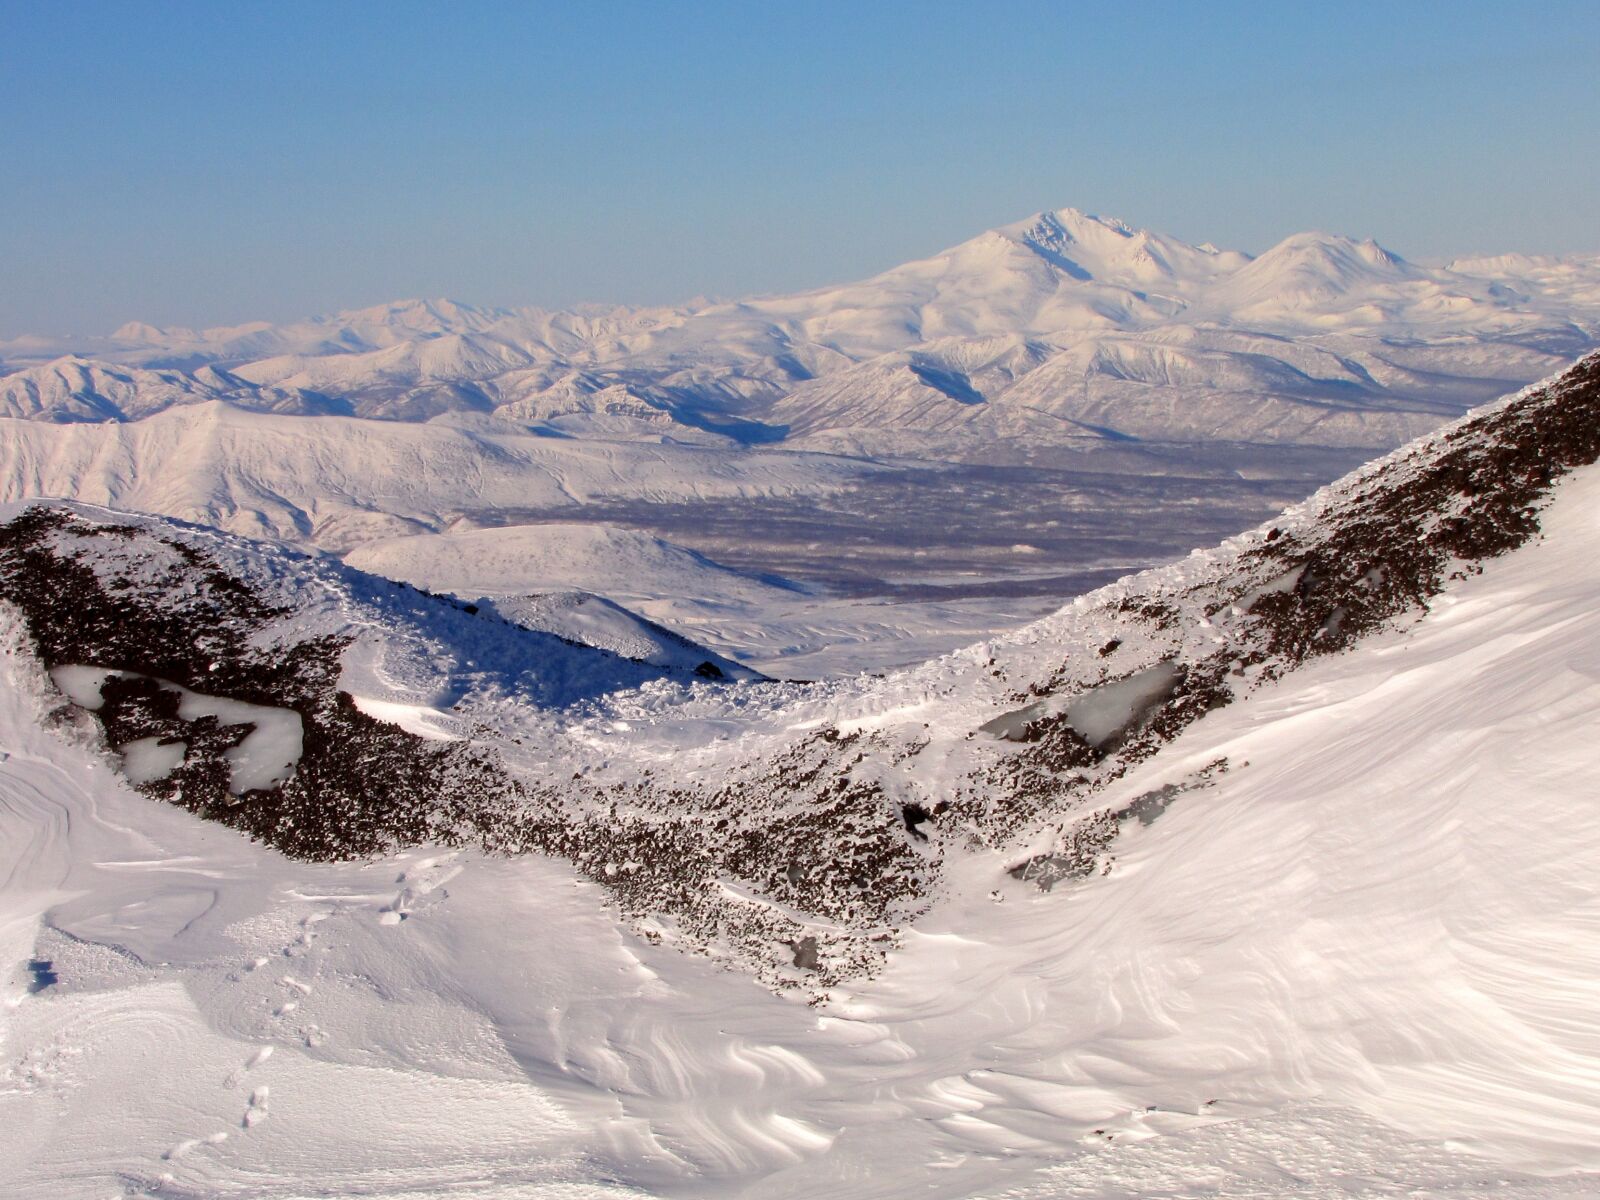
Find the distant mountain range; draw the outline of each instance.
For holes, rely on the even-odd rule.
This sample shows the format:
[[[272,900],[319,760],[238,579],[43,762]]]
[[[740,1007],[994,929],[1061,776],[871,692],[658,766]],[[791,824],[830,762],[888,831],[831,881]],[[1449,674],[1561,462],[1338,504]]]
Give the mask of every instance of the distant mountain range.
[[[198,331],[128,323],[108,337],[0,341],[0,416],[55,423],[139,420],[176,406],[211,403],[292,415],[341,415],[414,422],[472,411],[548,435],[715,444],[782,442],[795,448],[986,458],[999,448],[1122,440],[1282,443],[1378,449],[1400,443],[1476,403],[1552,371],[1600,342],[1600,255],[1547,258],[1508,255],[1424,268],[1371,242],[1318,233],[1295,234],[1257,257],[1184,241],[1071,209],[1042,213],[860,282],[789,295],[669,308],[487,309],[443,301],[406,301],[283,325],[259,323]]]

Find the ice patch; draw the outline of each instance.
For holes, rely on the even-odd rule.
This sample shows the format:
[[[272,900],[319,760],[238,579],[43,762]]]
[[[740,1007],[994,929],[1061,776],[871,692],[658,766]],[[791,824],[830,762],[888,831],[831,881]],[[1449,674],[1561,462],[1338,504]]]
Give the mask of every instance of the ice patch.
[[[303,724],[299,713],[291,709],[259,705],[199,693],[166,680],[154,679],[161,688],[180,694],[179,717],[189,721],[211,716],[224,726],[247,725],[255,726],[239,744],[223,753],[230,766],[229,790],[235,794],[274,788],[291,777],[303,750]],[[186,744],[145,737],[120,747],[124,772],[132,783],[141,784],[164,778],[184,763]],[[54,668],[49,674],[57,686],[75,705],[96,712],[103,706],[102,686],[112,677],[150,678],[135,673],[88,666],[71,665]]]
[[[1244,593],[1232,605],[1241,612],[1248,613],[1257,602],[1269,595],[1283,594],[1292,591],[1298,586],[1305,571],[1305,565],[1302,564]],[[1367,576],[1371,577],[1373,573],[1369,571]]]
[[[188,745],[180,740],[167,740],[157,737],[145,737],[120,746],[123,773],[132,784],[139,785],[165,778],[184,763]]]
[[[1051,697],[1020,709],[1005,713],[981,726],[981,730],[1004,740],[1025,741],[1028,727],[1041,719],[1063,715],[1068,726],[1094,748],[1103,748],[1122,735],[1144,718],[1152,708],[1171,693],[1181,677],[1181,668],[1167,661],[1068,698]]]
[[[456,736],[439,727],[435,722],[445,718],[436,708],[376,699],[352,694],[352,700],[359,711],[378,720],[395,726],[406,732],[434,741],[450,741],[459,740]]]
[[[300,714],[290,709],[255,705],[235,700],[208,696],[163,682],[183,695],[179,716],[189,721],[210,715],[224,725],[252,724],[256,727],[241,743],[224,754],[231,766],[230,791],[237,794],[252,790],[276,787],[292,775],[302,753],[303,729]]]
[[[1108,743],[1143,717],[1150,707],[1166,697],[1180,680],[1181,669],[1173,663],[1161,663],[1121,680],[1101,685],[1075,698],[1066,708],[1066,722],[1091,745],[1099,747]]]
[[[50,675],[57,688],[75,705],[89,711],[99,711],[103,703],[101,692],[104,682],[117,672],[90,666],[60,666],[50,671]]]

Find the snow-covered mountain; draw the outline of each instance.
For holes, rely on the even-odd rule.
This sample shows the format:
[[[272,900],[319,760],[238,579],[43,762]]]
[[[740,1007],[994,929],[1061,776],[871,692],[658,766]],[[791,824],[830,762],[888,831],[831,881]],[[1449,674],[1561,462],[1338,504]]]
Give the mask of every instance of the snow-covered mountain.
[[[828,455],[716,449],[670,441],[653,444],[540,436],[516,425],[461,419],[420,424],[327,417],[312,421],[213,402],[164,410],[138,422],[59,425],[0,419],[0,500],[55,496],[168,515],[254,536],[307,543],[338,552],[370,540],[448,528],[465,514],[568,507],[615,497],[651,502],[795,494],[820,495],[888,469]]]
[[[0,417],[56,422],[132,421],[175,407],[221,401],[252,410],[306,415],[348,412],[346,404],[297,387],[265,387],[214,366],[203,366],[189,373],[172,369],[146,370],[68,356],[0,377]]]
[[[1380,459],[1264,525],[1171,566],[1121,580],[1016,633],[889,677],[816,685],[710,682],[563,641],[332,562],[202,528],[74,506],[13,506],[0,525],[6,687],[0,687],[0,927],[7,984],[0,1154],[18,1187],[88,1195],[119,1187],[180,1196],[261,1191],[595,1196],[1021,1197],[1398,1193],[1517,1197],[1590,1195],[1596,1185],[1600,1047],[1594,1023],[1600,822],[1595,807],[1600,504],[1600,354]],[[787,1000],[700,958],[757,975]]]
[[[1433,269],[1411,263],[1372,242],[1318,233],[1295,234],[1254,259],[1063,208],[994,230],[938,254],[854,283],[792,295],[656,309],[479,309],[444,301],[408,301],[280,326],[260,324],[198,331],[129,324],[107,339],[20,339],[0,345],[0,360],[30,376],[0,393],[0,412],[44,421],[134,419],[201,395],[272,411],[337,411],[404,421],[475,410],[572,434],[657,440],[666,434],[745,442],[855,437],[892,451],[909,436],[932,437],[947,452],[981,456],[989,443],[1115,436],[1176,440],[1285,441],[1385,449],[1506,388],[1542,375],[1600,340],[1600,273],[1595,260],[1472,259]],[[48,380],[120,372],[120,391]]]

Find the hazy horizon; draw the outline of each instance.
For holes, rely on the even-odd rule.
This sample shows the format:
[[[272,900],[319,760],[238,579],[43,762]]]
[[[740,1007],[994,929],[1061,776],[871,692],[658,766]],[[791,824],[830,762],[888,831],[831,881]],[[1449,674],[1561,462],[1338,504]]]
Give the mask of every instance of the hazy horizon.
[[[1600,8],[1552,2],[1513,10],[1478,4],[1343,7],[1337,16],[1239,3],[1193,12],[1071,10],[1048,5],[817,7],[774,13],[714,4],[685,11],[614,6],[514,10],[351,4],[329,13],[306,3],[235,12],[198,4],[12,9],[0,16],[0,95],[15,118],[4,135],[1,336],[107,333],[128,320],[188,327],[285,320],[408,297],[445,297],[487,306],[680,303],[692,297],[783,293],[865,277],[1043,209],[1072,206],[1187,239],[1256,253],[1302,229],[1370,237],[1419,262],[1471,254],[1600,252],[1599,75],[1591,62]]]

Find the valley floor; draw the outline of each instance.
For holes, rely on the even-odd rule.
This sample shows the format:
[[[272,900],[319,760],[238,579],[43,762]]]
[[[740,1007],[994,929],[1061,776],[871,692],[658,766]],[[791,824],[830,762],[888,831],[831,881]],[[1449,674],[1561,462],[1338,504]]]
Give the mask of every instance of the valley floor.
[[[600,498],[579,508],[503,509],[465,512],[471,527],[546,529],[555,523],[642,531],[746,574],[795,582],[801,591],[748,598],[698,593],[681,582],[653,579],[648,567],[617,557],[623,578],[596,591],[777,678],[821,678],[882,671],[920,662],[1015,628],[1124,575],[1181,557],[1195,546],[1212,544],[1279,511],[1368,457],[1365,451],[1304,448],[1149,446],[1134,454],[1040,454],[1046,462],[1023,465],[911,464],[825,492],[792,496],[636,501]],[[435,590],[462,591],[461,581],[417,565],[399,576]],[[551,584],[531,567],[517,590],[540,590]],[[382,573],[404,563],[404,555],[369,566],[357,552],[357,564]]]

